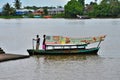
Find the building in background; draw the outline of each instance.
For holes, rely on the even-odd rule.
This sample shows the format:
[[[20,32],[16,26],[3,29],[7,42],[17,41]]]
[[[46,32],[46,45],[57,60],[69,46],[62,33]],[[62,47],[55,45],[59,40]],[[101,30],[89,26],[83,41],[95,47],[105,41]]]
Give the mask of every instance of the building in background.
[[[48,9],[48,15],[54,15],[64,13],[64,8],[61,8],[57,7],[59,8]]]
[[[36,16],[40,16],[44,14],[44,9],[42,8],[35,10],[32,14]]]
[[[17,9],[16,11],[16,15],[24,15],[29,14],[34,12],[34,10],[26,9]]]

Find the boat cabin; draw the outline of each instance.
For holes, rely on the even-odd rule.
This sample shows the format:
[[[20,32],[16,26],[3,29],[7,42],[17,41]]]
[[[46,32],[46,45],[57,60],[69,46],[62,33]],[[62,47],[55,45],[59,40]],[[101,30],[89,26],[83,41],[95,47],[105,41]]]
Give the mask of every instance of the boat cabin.
[[[59,44],[47,44],[46,47],[46,49],[85,49],[88,44],[83,44],[79,45],[78,43],[78,45],[70,44],[63,44],[65,45]]]

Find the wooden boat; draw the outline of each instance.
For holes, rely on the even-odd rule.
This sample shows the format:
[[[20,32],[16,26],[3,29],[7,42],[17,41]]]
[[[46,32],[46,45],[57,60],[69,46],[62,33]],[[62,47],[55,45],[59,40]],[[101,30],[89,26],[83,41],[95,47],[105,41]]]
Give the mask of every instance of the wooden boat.
[[[81,54],[81,55],[85,54],[89,54],[87,55],[92,54],[97,55],[97,53],[99,49],[99,47],[94,47],[96,48],[84,49],[77,48],[71,49],[55,49],[43,50],[39,50],[29,49],[27,50],[30,56],[31,55],[72,55],[73,53],[73,55],[77,54]]]
[[[35,18],[41,18],[41,16],[32,16]]]
[[[47,36],[46,39],[46,50],[40,49],[41,50],[29,49],[27,50],[30,56],[31,55],[70,55],[81,54],[79,55],[84,54],[88,54],[86,55],[91,54],[97,55],[97,53],[100,47],[99,46],[102,40],[103,41],[105,37],[105,35],[102,36],[94,37],[93,37],[76,39],[66,37],[56,36]],[[87,48],[88,45],[92,43],[96,43],[94,42],[99,42],[97,46],[98,47]],[[62,44],[59,43],[61,42]],[[66,44],[63,44],[64,43]],[[71,43],[73,44],[70,44]],[[81,44],[78,44],[79,43]]]
[[[82,19],[89,19],[91,18],[87,16],[83,16],[77,15],[77,18]]]
[[[48,16],[50,15],[46,16],[43,16],[43,18],[52,18],[52,16]]]

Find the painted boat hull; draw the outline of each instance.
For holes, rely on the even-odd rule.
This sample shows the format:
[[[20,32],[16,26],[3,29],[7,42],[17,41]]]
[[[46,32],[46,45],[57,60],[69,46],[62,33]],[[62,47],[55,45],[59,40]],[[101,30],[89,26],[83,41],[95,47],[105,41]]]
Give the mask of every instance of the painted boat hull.
[[[97,53],[99,49],[97,46],[96,48],[84,49],[77,49],[79,48],[75,49],[58,49],[44,50],[37,50],[29,49],[27,50],[30,56],[31,55],[73,55],[77,54],[78,56],[78,54],[82,55],[87,54],[85,55],[90,54],[98,55],[97,54]]]

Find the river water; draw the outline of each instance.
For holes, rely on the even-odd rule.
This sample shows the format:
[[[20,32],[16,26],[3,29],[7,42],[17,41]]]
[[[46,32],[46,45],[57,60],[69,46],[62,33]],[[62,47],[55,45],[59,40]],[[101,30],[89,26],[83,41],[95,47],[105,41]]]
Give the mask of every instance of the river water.
[[[36,34],[39,34],[41,39],[41,44],[42,42],[42,37],[44,34],[49,35],[57,35],[73,37],[85,37],[103,35],[107,35],[107,36],[100,46],[101,46],[97,56],[91,55],[85,56],[87,55],[61,56],[33,56],[29,58],[19,60],[11,61],[0,63],[0,80],[120,80],[120,67],[119,69],[120,63],[120,34],[120,19],[89,19],[85,20],[73,19],[29,19],[25,18],[27,19],[0,19],[0,47],[2,47],[6,53],[21,54],[28,55],[27,51],[25,50],[32,48],[32,39],[35,38]]]

